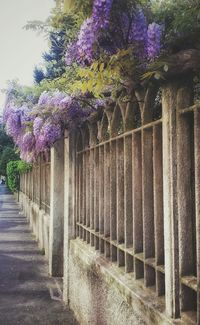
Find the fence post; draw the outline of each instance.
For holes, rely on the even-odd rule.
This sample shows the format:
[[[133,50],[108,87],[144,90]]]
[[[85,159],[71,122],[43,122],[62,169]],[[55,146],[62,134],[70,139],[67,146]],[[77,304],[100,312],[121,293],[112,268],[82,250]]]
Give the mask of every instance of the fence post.
[[[51,179],[50,194],[50,218],[49,241],[49,272],[51,276],[56,276],[58,277],[63,275],[63,226],[64,204],[64,150],[64,143],[63,138],[55,143],[53,148],[51,148],[51,171],[50,175]]]
[[[64,264],[63,273],[64,271],[63,280],[63,297],[64,301],[68,304],[69,300],[69,262],[70,264],[69,257],[69,244],[71,239],[75,238],[75,165],[74,161],[75,157],[75,136],[71,132],[70,136],[66,130],[64,141]]]
[[[191,105],[192,101],[191,81],[189,76],[186,81],[184,78],[177,80],[171,81],[163,86],[162,91],[163,117],[163,175],[164,209],[164,222],[165,244],[165,264],[166,310],[169,316],[176,318],[180,316],[180,285],[179,280],[180,276],[181,258],[179,249],[181,233],[181,221],[179,217],[180,207],[185,199],[183,191],[183,187],[180,182],[180,174],[183,178],[184,157],[185,153],[183,149],[184,145],[181,145],[185,138],[180,123],[179,110]]]
[[[179,290],[179,265],[178,242],[178,222],[177,199],[177,124],[176,117],[177,95],[179,87],[178,82],[170,82],[163,86],[162,91],[163,119],[163,182],[164,204],[164,228],[165,238],[164,242],[165,246],[165,285],[166,291],[165,295],[166,303],[166,311],[169,316],[175,318],[180,317]]]

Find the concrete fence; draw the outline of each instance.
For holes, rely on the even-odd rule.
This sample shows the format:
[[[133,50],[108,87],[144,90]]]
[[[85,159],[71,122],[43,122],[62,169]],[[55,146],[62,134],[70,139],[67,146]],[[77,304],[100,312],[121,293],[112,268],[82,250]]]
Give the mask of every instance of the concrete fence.
[[[49,259],[49,273],[53,276],[63,276],[64,282],[63,300],[70,305],[81,324],[200,324],[200,205],[200,104],[194,100],[192,81],[183,79],[166,82],[159,88],[151,85],[146,91],[137,89],[129,102],[118,102],[105,108],[94,115],[80,128],[68,134],[51,149],[51,159],[47,163],[42,157],[29,173],[21,175],[21,184],[20,201],[23,209],[39,242]]]
[[[35,235],[41,249],[45,251],[47,257],[49,253],[49,232],[50,198],[50,158],[45,158],[42,154],[38,160],[36,164],[33,165],[32,171],[20,175],[20,201],[22,208],[30,223],[30,225]]]

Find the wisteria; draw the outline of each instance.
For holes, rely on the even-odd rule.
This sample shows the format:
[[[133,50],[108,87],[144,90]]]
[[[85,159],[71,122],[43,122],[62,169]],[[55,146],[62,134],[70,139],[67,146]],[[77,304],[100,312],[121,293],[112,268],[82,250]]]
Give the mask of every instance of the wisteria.
[[[95,57],[94,46],[97,41],[101,31],[109,26],[109,18],[113,0],[95,0],[93,4],[92,16],[86,19],[83,23],[80,29],[77,40],[73,43],[70,43],[66,51],[65,61],[67,65],[71,65],[73,61],[75,61],[83,65],[91,63]]]
[[[25,152],[29,152],[33,150],[35,145],[35,140],[32,132],[30,131],[29,131],[25,133],[24,134],[22,138],[22,145],[23,149]]]
[[[44,123],[43,119],[40,117],[38,116],[34,119],[33,124],[33,133],[36,138],[39,137],[41,129]]]
[[[42,133],[47,143],[47,144],[51,146],[54,142],[60,138],[62,134],[61,127],[59,124],[53,124],[50,118],[48,122],[48,119],[43,126],[42,131]]]
[[[85,62],[86,61],[90,63],[92,61],[93,57],[93,47],[96,40],[96,33],[98,33],[98,26],[95,24],[94,23],[93,17],[89,17],[91,18],[86,19],[82,26],[81,27],[77,42],[78,54],[79,58],[77,59],[81,62]]]
[[[97,110],[100,104],[100,100],[93,100],[92,105],[83,105],[83,101],[79,101],[78,98],[70,96],[59,91],[49,92],[44,91],[40,96],[37,104],[30,109],[24,104],[18,107],[12,101],[7,103],[5,108],[3,117],[7,132],[13,139],[16,145],[20,150],[20,157],[24,160],[28,162],[34,161],[40,152],[44,152],[48,151],[55,141],[61,138],[65,128],[71,128],[76,127],[82,123],[89,115],[92,111]]]
[[[146,42],[147,34],[147,21],[142,9],[138,9],[140,10],[137,10],[134,16],[134,17],[131,28],[130,27],[129,40],[130,43],[136,41],[145,43]]]
[[[153,59],[160,54],[161,44],[161,37],[163,28],[162,26],[155,23],[153,23],[148,26],[147,36],[148,34],[148,41],[147,46],[148,58]]]
[[[112,11],[116,4],[113,0],[94,0],[91,15],[82,24],[79,31],[74,40],[70,42],[66,50],[65,59],[66,65],[71,66],[75,61],[78,66],[90,67],[91,63],[102,55],[109,57],[116,53],[120,49],[127,49],[131,47],[133,55],[133,59],[140,64],[146,62],[154,60],[160,53],[161,45],[162,27],[154,22],[149,24],[141,7],[133,7],[129,13],[125,5],[122,9],[115,17]],[[50,91],[43,91],[38,99],[35,95],[29,94],[24,102],[21,101],[21,106],[15,99],[15,92],[9,89],[8,94],[9,100],[7,100],[3,118],[7,132],[13,139],[16,145],[20,150],[21,158],[29,162],[34,161],[40,152],[47,152],[55,142],[62,137],[65,128],[71,129],[81,125],[93,111],[97,111],[99,107],[105,106],[105,100],[101,99],[91,98],[90,94],[81,95],[67,94],[58,90]]]
[[[78,64],[85,65],[91,64],[94,59],[98,58],[99,54],[102,50],[107,54],[111,55],[117,52],[118,49],[124,47],[133,46],[135,55],[139,60],[149,59],[153,59],[160,54],[160,43],[162,31],[162,27],[156,23],[152,23],[148,25],[147,20],[142,9],[138,8],[132,12],[121,12],[119,18],[112,21],[110,19],[110,15],[112,8],[113,0],[95,0],[93,4],[93,8],[91,17],[86,19],[81,26],[77,39],[68,46],[65,59],[67,65],[71,65],[75,60]],[[104,32],[106,29],[107,37],[104,36]]]
[[[109,26],[109,22],[110,14],[112,6],[113,0],[94,0],[92,14],[93,22],[94,20],[94,25],[97,26],[98,29],[103,29],[108,27]]]
[[[146,57],[147,45],[147,21],[145,16],[142,10],[140,9],[136,12],[131,28],[130,27],[129,39],[129,43],[135,44],[136,52],[137,56],[138,54],[139,59],[143,59]]]

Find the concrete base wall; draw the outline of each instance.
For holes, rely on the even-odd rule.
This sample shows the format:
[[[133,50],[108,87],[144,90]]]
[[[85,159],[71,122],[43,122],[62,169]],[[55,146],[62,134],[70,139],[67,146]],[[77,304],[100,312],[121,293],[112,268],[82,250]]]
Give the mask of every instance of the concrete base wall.
[[[126,274],[118,267],[108,262],[97,252],[91,247],[79,239],[70,240],[69,259],[69,274],[68,283],[66,283],[67,279],[64,278],[64,286],[68,285],[68,295],[70,308],[73,310],[77,319],[81,325],[91,324],[100,325],[119,325],[123,324],[130,325],[173,324],[173,320],[168,318],[165,314],[163,298],[158,299],[152,291],[147,288],[144,290],[142,282],[138,280],[134,282],[132,273]],[[183,324],[176,320],[175,324]]]
[[[23,213],[27,218],[31,229],[36,238],[36,240],[38,243],[40,249],[44,251],[46,256],[48,257],[49,255],[49,223],[50,215],[46,214],[44,210],[40,209],[38,205],[29,199],[24,193],[20,192],[19,197],[19,202],[21,209]]]

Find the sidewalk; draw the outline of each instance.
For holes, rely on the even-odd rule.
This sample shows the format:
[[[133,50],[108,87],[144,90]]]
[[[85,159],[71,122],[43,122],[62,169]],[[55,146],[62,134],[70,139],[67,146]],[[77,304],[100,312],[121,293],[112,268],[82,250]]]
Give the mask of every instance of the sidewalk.
[[[4,185],[0,185],[0,325],[66,325],[77,324],[68,308],[61,301],[55,300],[59,298],[59,291],[56,285],[56,281],[52,278],[48,278],[48,267],[46,259],[41,254],[27,224],[25,217],[19,214],[19,208],[13,197],[9,192]]]

